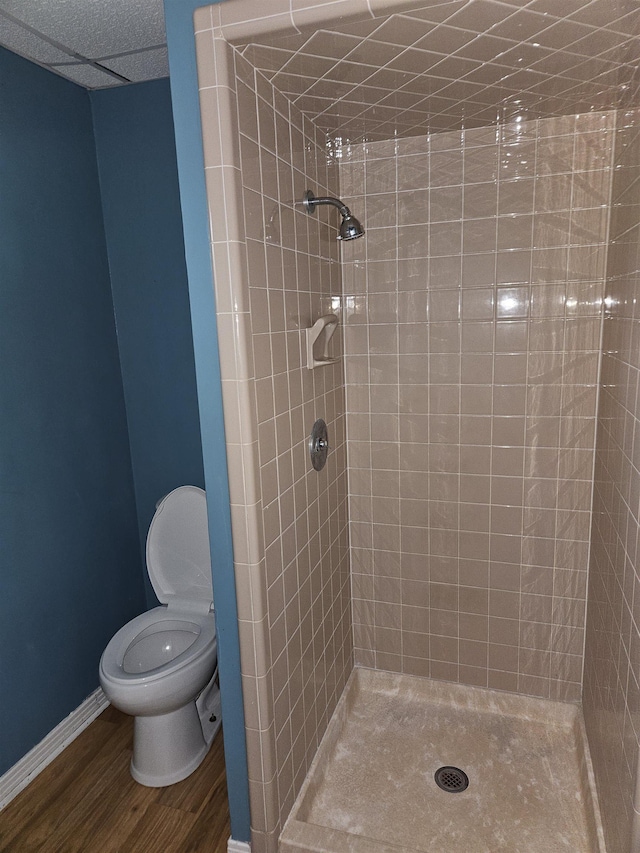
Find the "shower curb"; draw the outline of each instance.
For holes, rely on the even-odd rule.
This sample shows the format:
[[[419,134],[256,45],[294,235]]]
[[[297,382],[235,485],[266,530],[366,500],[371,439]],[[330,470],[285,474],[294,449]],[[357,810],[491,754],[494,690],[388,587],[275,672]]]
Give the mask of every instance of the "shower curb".
[[[76,738],[109,704],[101,688],[97,688],[83,703],[64,719],[21,759],[0,777],[0,809],[4,808]]]

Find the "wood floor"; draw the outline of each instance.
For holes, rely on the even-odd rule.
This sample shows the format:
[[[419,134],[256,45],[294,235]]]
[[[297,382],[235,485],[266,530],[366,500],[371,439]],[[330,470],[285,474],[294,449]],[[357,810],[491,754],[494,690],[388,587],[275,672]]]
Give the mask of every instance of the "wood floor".
[[[0,852],[5,853],[132,853],[226,853],[230,831],[222,736],[219,732],[205,761],[188,779],[166,788],[148,788],[135,783],[129,772],[133,733],[132,718],[109,707],[0,813]]]

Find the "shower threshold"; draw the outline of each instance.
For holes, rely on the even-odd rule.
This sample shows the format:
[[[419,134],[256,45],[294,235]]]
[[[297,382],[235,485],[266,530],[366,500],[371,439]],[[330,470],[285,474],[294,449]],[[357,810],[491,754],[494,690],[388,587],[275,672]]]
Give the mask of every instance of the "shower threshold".
[[[605,853],[593,784],[593,775],[579,706],[356,667],[346,687],[280,838],[280,853],[413,853],[427,851],[458,850],[473,853],[561,853]],[[467,789],[453,792],[438,788],[434,776],[442,766],[459,768],[470,780]]]

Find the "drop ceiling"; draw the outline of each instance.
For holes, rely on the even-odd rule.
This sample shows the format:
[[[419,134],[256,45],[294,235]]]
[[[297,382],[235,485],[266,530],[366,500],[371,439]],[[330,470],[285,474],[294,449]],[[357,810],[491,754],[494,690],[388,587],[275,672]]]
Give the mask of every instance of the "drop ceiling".
[[[490,125],[500,121],[546,117],[635,105],[640,91],[638,68],[640,61],[640,4],[633,0],[424,0],[404,4],[401,13],[371,16],[337,24],[333,21],[295,34],[269,34],[236,42],[234,46],[325,133],[342,140],[379,139]]]
[[[0,0],[0,45],[88,89],[104,88],[168,76],[168,70],[163,0],[109,0],[103,3],[96,0]]]

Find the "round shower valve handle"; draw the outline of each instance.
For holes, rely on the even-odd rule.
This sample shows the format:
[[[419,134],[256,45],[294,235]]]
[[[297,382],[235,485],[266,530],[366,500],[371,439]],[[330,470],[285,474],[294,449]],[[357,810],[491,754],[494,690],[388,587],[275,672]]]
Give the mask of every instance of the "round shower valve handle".
[[[321,471],[326,463],[329,448],[329,444],[327,426],[324,420],[321,418],[314,423],[309,440],[309,452],[312,465],[315,471]]]

